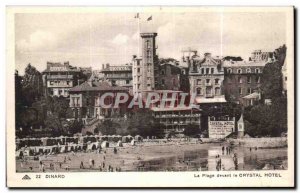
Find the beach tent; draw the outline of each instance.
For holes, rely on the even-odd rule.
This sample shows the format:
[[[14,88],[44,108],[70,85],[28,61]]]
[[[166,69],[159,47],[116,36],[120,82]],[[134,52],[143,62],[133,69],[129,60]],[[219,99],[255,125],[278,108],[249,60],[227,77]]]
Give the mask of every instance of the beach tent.
[[[109,147],[109,142],[107,141],[103,141],[101,144],[101,148],[105,148]]]
[[[61,146],[60,151],[60,153],[64,153],[66,150],[66,146]]]
[[[136,135],[135,138],[135,140],[140,141],[144,140],[143,139],[140,135]]]
[[[132,139],[131,141],[131,145],[134,146],[136,145],[136,140]]]
[[[118,148],[119,147],[123,147],[123,144],[121,140],[120,139],[117,143]]]
[[[106,135],[104,135],[100,137],[101,140],[106,141],[108,140],[108,136]]]

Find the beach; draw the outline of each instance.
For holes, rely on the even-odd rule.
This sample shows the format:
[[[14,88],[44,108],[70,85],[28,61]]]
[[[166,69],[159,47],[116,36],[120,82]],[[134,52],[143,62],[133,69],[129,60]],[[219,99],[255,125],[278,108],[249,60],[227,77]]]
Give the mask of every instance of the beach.
[[[134,147],[129,144],[124,144],[124,147],[111,147],[98,150],[92,150],[77,152],[72,152],[49,155],[43,155],[39,156],[39,160],[34,160],[30,157],[25,158],[25,161],[18,159],[16,164],[17,172],[42,172],[40,162],[43,166],[44,172],[103,172],[112,171],[116,172],[129,171],[185,171],[216,170],[216,155],[222,160],[222,168],[219,170],[258,170],[263,169],[266,165],[270,164],[273,169],[287,169],[287,148],[279,148],[269,153],[267,149],[242,147],[237,146],[231,147],[233,149],[228,153],[225,147],[230,147],[230,143],[226,142],[212,143],[188,142],[141,143],[137,143]],[[238,168],[234,167],[233,157],[236,153],[238,161]],[[224,146],[225,151],[221,151]],[[93,165],[91,161],[93,159]]]

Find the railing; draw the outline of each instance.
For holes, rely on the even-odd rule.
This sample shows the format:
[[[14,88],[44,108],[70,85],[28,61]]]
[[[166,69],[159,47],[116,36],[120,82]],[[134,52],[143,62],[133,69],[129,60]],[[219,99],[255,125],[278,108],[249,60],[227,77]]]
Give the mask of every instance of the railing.
[[[73,75],[47,75],[47,79],[72,79],[73,77]]]

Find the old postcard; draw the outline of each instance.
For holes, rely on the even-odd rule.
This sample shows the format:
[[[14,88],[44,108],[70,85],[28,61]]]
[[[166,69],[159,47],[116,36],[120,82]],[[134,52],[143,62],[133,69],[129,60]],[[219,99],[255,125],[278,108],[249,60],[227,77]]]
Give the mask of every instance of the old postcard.
[[[7,7],[7,108],[7,187],[223,187],[294,187],[294,21],[294,7],[289,7],[27,7]]]

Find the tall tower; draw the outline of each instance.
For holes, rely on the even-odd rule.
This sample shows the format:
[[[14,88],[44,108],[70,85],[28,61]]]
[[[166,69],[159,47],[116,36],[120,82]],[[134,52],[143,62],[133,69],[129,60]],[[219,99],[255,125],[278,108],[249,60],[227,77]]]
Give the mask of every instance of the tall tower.
[[[141,33],[140,35],[142,39],[141,49],[142,53],[142,58],[138,57],[134,58],[133,72],[133,92],[135,95],[143,91],[155,90],[155,85],[156,79],[155,75],[157,75],[158,67],[156,62],[157,58],[156,53],[156,43],[155,39],[157,35],[157,33]]]

